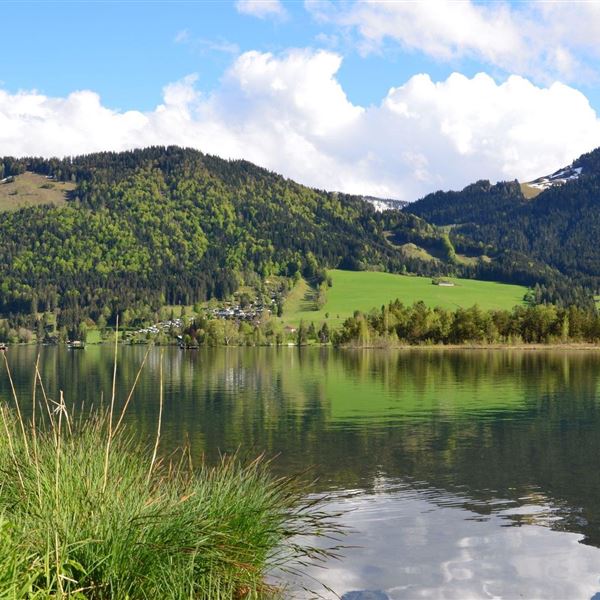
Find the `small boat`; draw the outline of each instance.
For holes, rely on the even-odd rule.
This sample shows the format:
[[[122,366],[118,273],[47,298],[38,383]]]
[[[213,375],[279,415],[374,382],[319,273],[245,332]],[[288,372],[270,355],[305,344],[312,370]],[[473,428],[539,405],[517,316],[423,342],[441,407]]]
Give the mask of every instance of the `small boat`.
[[[86,347],[85,346],[84,342],[76,340],[72,341],[67,341],[67,347],[70,349],[83,349]]]
[[[196,343],[187,343],[189,344],[180,343],[178,347],[182,350],[198,350],[200,346]]]

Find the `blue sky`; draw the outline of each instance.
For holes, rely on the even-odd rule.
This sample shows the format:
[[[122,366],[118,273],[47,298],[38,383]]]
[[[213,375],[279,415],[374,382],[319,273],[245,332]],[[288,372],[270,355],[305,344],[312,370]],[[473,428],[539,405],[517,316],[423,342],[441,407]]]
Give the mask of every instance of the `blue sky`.
[[[363,105],[378,103],[390,87],[397,85],[416,73],[428,72],[436,79],[446,78],[456,68],[467,74],[475,74],[481,67],[472,61],[458,61],[448,64],[429,59],[421,54],[390,48],[384,52],[361,56],[351,42],[346,42],[336,28],[317,23],[300,2],[283,3],[289,16],[283,19],[261,19],[239,13],[233,1],[169,2],[32,2],[2,2],[2,19],[11,25],[3,29],[0,44],[1,54],[12,58],[2,62],[0,79],[7,90],[34,89],[53,96],[63,96],[77,89],[92,89],[101,94],[104,103],[113,108],[149,110],[161,101],[161,90],[164,85],[191,73],[199,74],[198,86],[204,89],[212,89],[236,54],[251,50],[279,53],[291,47],[302,48],[308,47],[333,49],[344,53],[344,62],[338,77],[351,101]],[[338,36],[337,44],[323,36]],[[178,43],[176,39],[183,34],[187,40]]]
[[[312,185],[412,199],[431,189],[460,186],[480,177],[525,179],[553,169],[600,144],[600,128],[595,111],[600,107],[596,41],[600,32],[600,4],[466,2],[365,2],[361,0],[288,2],[261,0],[182,2],[33,2],[21,1],[0,3],[3,25],[0,48],[0,154],[70,154],[102,149],[120,149],[150,143],[180,143],[229,157],[244,157]]]

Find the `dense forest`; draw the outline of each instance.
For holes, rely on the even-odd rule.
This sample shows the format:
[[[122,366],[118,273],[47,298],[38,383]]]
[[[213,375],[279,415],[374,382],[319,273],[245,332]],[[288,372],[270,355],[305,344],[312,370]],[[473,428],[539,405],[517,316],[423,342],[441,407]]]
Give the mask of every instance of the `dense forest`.
[[[469,343],[488,344],[575,343],[579,342],[596,343],[600,340],[600,314],[595,310],[575,307],[561,308],[548,304],[541,304],[530,306],[515,306],[512,311],[502,310],[485,311],[476,306],[449,310],[438,307],[431,309],[420,301],[408,307],[397,300],[367,314],[357,311],[354,316],[346,320],[341,328],[331,334],[334,345],[369,346],[392,346],[400,344],[460,344]]]
[[[74,185],[65,204],[31,206],[4,213],[0,225],[0,314],[12,320],[46,312],[56,312],[59,326],[74,328],[85,319],[113,323],[119,313],[135,314],[139,322],[152,319],[161,306],[227,298],[244,283],[276,274],[292,278],[301,275],[317,283],[324,281],[326,268],[460,276],[523,284],[532,287],[531,301],[591,307],[600,282],[600,251],[595,241],[600,233],[600,153],[591,153],[575,161],[584,169],[580,179],[526,201],[517,182],[498,183],[478,182],[459,192],[436,192],[402,210],[377,211],[361,197],[312,189],[242,160],[229,161],[180,147],[153,147],[125,152],[106,152],[62,159],[0,158],[1,186],[28,170],[47,178],[48,184],[61,180]],[[413,249],[425,250],[426,258]]]
[[[96,321],[100,315],[113,322],[118,312],[128,309],[151,312],[166,304],[188,304],[205,299],[228,297],[250,274],[294,276],[298,272],[308,278],[324,278],[324,268],[369,269],[428,272],[428,265],[404,256],[385,241],[382,232],[383,223],[371,205],[357,197],[311,189],[244,161],[227,161],[189,149],[155,147],[127,152],[95,154],[59,160],[4,158],[0,163],[0,174],[9,178],[28,170],[57,180],[77,183],[66,207],[38,206],[5,213],[0,224],[1,314],[25,314],[59,309],[61,321],[70,326],[87,316]]]

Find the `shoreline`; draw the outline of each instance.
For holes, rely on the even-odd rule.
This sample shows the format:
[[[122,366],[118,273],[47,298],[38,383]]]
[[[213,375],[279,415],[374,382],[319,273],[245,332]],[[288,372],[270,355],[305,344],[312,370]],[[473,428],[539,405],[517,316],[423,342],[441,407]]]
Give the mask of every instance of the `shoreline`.
[[[407,344],[388,346],[379,346],[375,345],[363,346],[340,346],[339,349],[350,350],[527,350],[531,351],[546,350],[551,350],[600,351],[600,344],[596,344],[581,342],[582,343],[546,344],[535,343],[529,344],[434,344],[430,345],[422,344]]]
[[[572,343],[540,343],[504,344],[500,343],[494,344],[489,343],[441,344],[422,344],[370,345],[350,345],[334,346],[330,344],[307,344],[299,346],[295,344],[284,344],[228,345],[224,344],[200,346],[196,348],[181,349],[185,351],[197,351],[210,348],[317,348],[322,349],[327,348],[343,350],[382,350],[386,351],[393,350],[524,350],[535,351],[542,350],[585,351],[600,351],[600,342],[596,344],[587,342],[574,342]],[[8,345],[5,351],[18,347],[68,347],[64,344],[48,344],[21,343]],[[145,347],[149,345],[154,345],[158,348],[178,348],[178,344],[132,344],[124,342],[119,342],[119,346],[138,346]],[[105,346],[114,346],[114,341],[103,341],[85,344],[90,347]]]

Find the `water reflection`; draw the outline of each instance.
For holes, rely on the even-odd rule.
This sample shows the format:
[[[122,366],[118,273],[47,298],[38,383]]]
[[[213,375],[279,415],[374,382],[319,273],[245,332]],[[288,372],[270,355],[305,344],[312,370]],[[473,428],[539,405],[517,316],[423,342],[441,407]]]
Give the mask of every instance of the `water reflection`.
[[[493,514],[482,521],[475,512],[456,507],[467,500],[457,500],[455,507],[441,505],[434,508],[428,497],[409,487],[390,493],[360,495],[338,500],[331,508],[349,510],[345,520],[356,531],[347,540],[360,548],[346,549],[344,559],[324,570],[311,572],[326,585],[343,594],[343,599],[382,598],[396,599],[431,598],[500,598],[589,599],[600,590],[598,550],[580,543],[580,536],[570,533],[557,533],[539,525],[506,527],[505,515]],[[324,598],[336,598],[325,591]],[[358,592],[370,590],[372,595]]]
[[[250,457],[264,451],[277,458],[272,467],[280,473],[296,473],[311,465],[319,481],[313,491],[337,491],[341,503],[357,508],[350,516],[365,549],[327,571],[329,577],[347,581],[338,591],[380,590],[394,598],[420,594],[456,597],[496,595],[503,580],[507,586],[500,595],[509,596],[528,580],[525,597],[567,594],[572,597],[590,597],[598,588],[598,550],[577,543],[600,546],[600,472],[596,465],[600,455],[599,352],[421,350],[392,352],[339,352],[317,349],[217,349],[187,353],[171,348],[164,350],[165,398],[163,449],[167,452],[189,440],[195,457],[216,462],[220,452],[237,450]],[[90,347],[82,353],[44,347],[40,364],[46,388],[56,398],[61,388],[72,403],[89,405],[109,400],[112,372],[112,352],[110,347]],[[152,348],[127,419],[142,438],[151,439],[156,428],[160,350]],[[15,347],[8,355],[20,398],[30,398],[36,349]],[[122,348],[118,372],[118,405],[124,401],[146,348]],[[10,386],[5,376],[0,379],[0,396],[10,399]],[[544,573],[538,558],[543,556],[552,570]],[[568,556],[579,556],[577,569]]]

